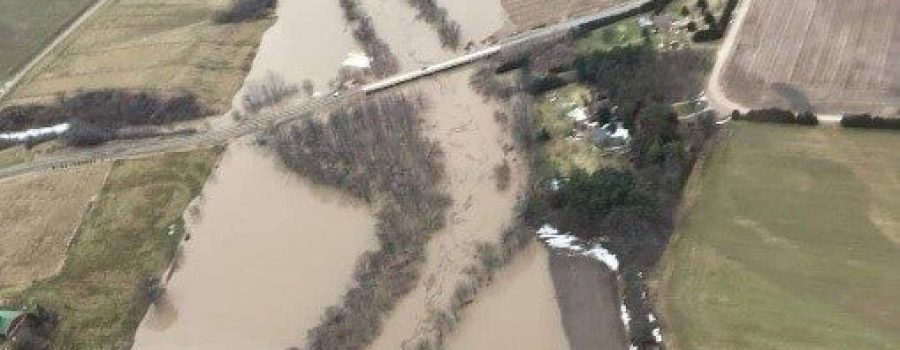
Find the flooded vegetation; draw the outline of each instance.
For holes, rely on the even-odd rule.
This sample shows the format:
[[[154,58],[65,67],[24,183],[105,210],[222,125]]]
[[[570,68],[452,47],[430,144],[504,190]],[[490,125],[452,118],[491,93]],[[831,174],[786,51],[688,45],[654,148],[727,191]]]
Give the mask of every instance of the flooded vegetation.
[[[548,266],[548,251],[538,244],[534,242],[517,254],[512,262],[501,270],[496,277],[496,281],[479,294],[474,303],[466,313],[456,333],[448,339],[446,349],[451,350],[486,349],[518,349],[525,350],[570,349],[569,343],[562,329],[560,312],[557,306],[556,297]]]
[[[187,228],[190,239],[182,245],[183,256],[166,287],[167,292],[162,302],[150,309],[136,337],[135,349],[220,347],[227,348],[282,348],[302,344],[305,333],[301,331],[313,326],[328,305],[334,304],[351,284],[356,258],[374,245],[374,224],[367,207],[335,192],[316,187],[279,167],[276,158],[251,145],[233,143],[225,153],[215,173],[208,182],[194,209],[189,210]]]
[[[353,283],[353,274],[358,258],[376,245],[375,221],[368,206],[346,195],[314,185],[287,170],[276,155],[243,139],[231,144],[196,204],[187,215],[190,240],[184,243],[182,254],[167,286],[167,294],[147,314],[136,336],[135,349],[218,347],[261,348],[285,348],[306,343],[306,331],[316,325],[328,306],[336,304]],[[280,1],[276,10],[278,20],[265,34],[243,89],[233,98],[236,106],[242,106],[247,94],[258,94],[263,83],[276,79],[284,89],[303,89],[307,93],[326,90],[347,56],[357,50],[350,35],[345,30],[338,3],[330,0],[316,0],[315,4],[293,1]]]

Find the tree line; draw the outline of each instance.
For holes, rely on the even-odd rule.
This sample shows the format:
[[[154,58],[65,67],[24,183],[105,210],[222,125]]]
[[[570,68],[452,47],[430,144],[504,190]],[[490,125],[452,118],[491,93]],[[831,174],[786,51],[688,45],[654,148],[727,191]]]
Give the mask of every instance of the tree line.
[[[354,275],[356,283],[344,296],[340,305],[329,307],[318,325],[308,331],[307,349],[361,349],[371,343],[380,330],[384,315],[394,307],[398,300],[412,290],[418,278],[419,268],[424,260],[424,247],[431,234],[442,227],[450,200],[441,187],[445,176],[443,151],[437,143],[422,135],[419,114],[425,102],[415,95],[386,95],[332,113],[327,121],[316,118],[308,118],[298,124],[283,126],[272,132],[269,143],[289,169],[317,183],[337,188],[377,206],[376,233],[379,240],[379,250],[365,253],[359,260]]]
[[[900,129],[900,118],[887,118],[878,116],[874,116],[870,114],[846,114],[842,116],[840,123],[842,127],[853,128],[889,129]]]
[[[202,118],[211,112],[192,94],[166,95],[150,92],[106,89],[101,90],[81,92],[71,97],[60,94],[52,104],[15,105],[0,110],[0,132],[13,132],[65,123],[69,123],[71,128],[60,137],[65,143],[76,146],[97,144],[113,139],[118,129],[137,126],[158,126]]]
[[[736,110],[732,111],[731,116],[733,120],[744,121],[768,123],[793,124],[800,125],[814,126],[819,124],[818,117],[810,111],[804,111],[799,113],[795,113],[791,111],[775,108],[766,108],[762,109],[754,109],[750,110],[745,113],[741,113]]]
[[[387,43],[380,38],[374,28],[371,17],[363,10],[357,0],[339,0],[339,4],[343,12],[345,18],[354,28],[352,33],[355,40],[362,46],[363,50],[372,60],[372,64],[371,69],[377,76],[382,77],[397,73],[400,68],[399,61],[391,51]]]
[[[436,0],[406,0],[410,5],[417,9],[419,16],[425,19],[425,21],[437,30],[442,46],[454,49],[458,48],[460,43],[460,27],[458,23],[450,18],[446,9],[437,5]]]

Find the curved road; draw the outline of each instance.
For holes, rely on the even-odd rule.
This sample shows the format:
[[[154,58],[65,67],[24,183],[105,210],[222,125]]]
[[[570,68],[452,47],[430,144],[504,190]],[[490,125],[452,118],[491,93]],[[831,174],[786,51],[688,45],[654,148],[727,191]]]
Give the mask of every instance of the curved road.
[[[745,114],[750,108],[739,103],[729,99],[722,88],[721,78],[724,70],[727,66],[732,56],[737,45],[737,37],[743,26],[750,4],[754,0],[743,0],[735,10],[732,24],[729,26],[728,31],[719,48],[714,66],[709,79],[706,90],[710,106],[717,111],[723,116],[730,116],[733,110],[737,110]],[[839,123],[842,117],[841,115],[817,115],[820,122],[831,123]]]

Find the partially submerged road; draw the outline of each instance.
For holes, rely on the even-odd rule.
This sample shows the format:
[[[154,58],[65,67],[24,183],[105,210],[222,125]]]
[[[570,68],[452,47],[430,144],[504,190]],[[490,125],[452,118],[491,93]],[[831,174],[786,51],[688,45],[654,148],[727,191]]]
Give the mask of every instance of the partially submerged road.
[[[651,0],[634,0],[602,11],[596,14],[582,17],[554,25],[525,32],[512,37],[501,43],[440,63],[432,65],[416,71],[396,75],[364,86],[360,89],[306,100],[289,107],[276,108],[248,117],[242,122],[236,125],[185,136],[175,136],[113,143],[85,149],[62,151],[31,161],[0,168],[0,178],[15,176],[31,172],[102,160],[134,158],[158,153],[187,150],[200,147],[222,144],[232,139],[264,130],[268,127],[294,120],[341,106],[372,93],[384,90],[487,58],[505,49],[533,40],[544,38],[557,33],[573,30],[590,24],[643,10],[651,4]]]

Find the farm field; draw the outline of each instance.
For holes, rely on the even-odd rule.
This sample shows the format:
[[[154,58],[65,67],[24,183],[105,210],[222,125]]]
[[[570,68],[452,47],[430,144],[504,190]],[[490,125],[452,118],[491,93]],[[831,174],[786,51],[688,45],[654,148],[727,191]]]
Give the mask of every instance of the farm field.
[[[900,2],[889,0],[855,1],[833,0],[753,0],[737,38],[736,47],[724,72],[722,86],[726,95],[732,100],[751,108],[775,107],[805,109],[810,105],[816,113],[837,114],[848,112],[867,112],[885,115],[897,114],[900,103],[900,59],[900,26],[896,20],[900,15]]]
[[[35,55],[63,29],[83,12],[88,7],[96,0],[0,0],[0,85],[16,73],[14,72]]]
[[[229,110],[232,97],[240,86],[253,58],[261,35],[273,21],[267,20],[231,25],[217,25],[210,19],[227,1],[187,0],[162,3],[150,0],[119,0],[111,3],[98,11],[64,43],[39,64],[35,68],[8,97],[10,104],[52,100],[59,93],[72,93],[79,90],[114,89],[148,90],[169,93],[189,92],[198,95],[203,103],[219,113]]]
[[[666,317],[664,331],[678,349],[900,349],[900,270],[900,155],[893,151],[900,146],[900,134],[875,131],[851,131],[827,127],[810,128],[734,123],[725,131],[731,133],[702,170],[698,195],[678,228],[666,260],[661,298]]]
[[[582,16],[625,2],[625,0],[501,0],[503,7],[507,13],[510,20],[516,27],[522,30],[526,30],[545,25],[556,23],[566,19]]]
[[[27,287],[32,281],[52,276],[59,268],[64,260],[68,242],[71,238],[92,198],[102,186],[109,165],[104,162],[51,172],[33,174],[0,180],[0,200],[4,205],[4,210],[0,211],[0,220],[4,226],[0,233],[0,241],[4,242],[0,248],[0,303],[8,295]]]
[[[218,148],[180,153],[173,153],[136,160],[116,161],[111,165],[107,179],[100,190],[95,201],[78,228],[77,237],[65,253],[65,265],[52,277],[35,283],[19,294],[0,304],[13,306],[38,304],[60,313],[61,319],[51,339],[54,348],[69,349],[102,349],[129,348],[135,329],[146,311],[149,302],[141,299],[138,285],[151,276],[158,276],[175,256],[177,247],[184,234],[182,215],[190,202],[198,194],[220,154]]]

